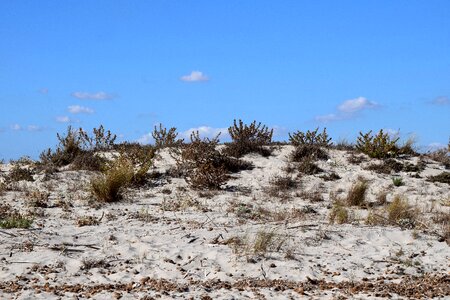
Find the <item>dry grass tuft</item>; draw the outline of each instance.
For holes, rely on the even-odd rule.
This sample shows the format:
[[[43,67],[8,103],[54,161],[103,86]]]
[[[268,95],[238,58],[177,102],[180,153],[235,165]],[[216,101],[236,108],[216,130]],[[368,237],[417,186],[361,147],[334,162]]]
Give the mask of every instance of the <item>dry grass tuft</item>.
[[[93,195],[98,201],[103,202],[115,202],[121,200],[123,196],[124,189],[131,184],[134,174],[133,166],[130,161],[122,157],[117,159],[111,167],[106,173],[91,180],[91,191]]]
[[[418,211],[413,207],[409,205],[407,200],[399,196],[395,196],[393,200],[386,208],[388,221],[392,224],[396,224],[402,227],[409,227],[413,228],[418,218]]]
[[[345,200],[346,204],[350,206],[357,206],[361,207],[365,205],[365,198],[368,187],[368,184],[366,180],[360,179],[359,180],[359,181],[354,184],[348,192],[347,196]]]
[[[329,219],[330,223],[335,224],[333,223],[339,224],[350,223],[351,221],[350,214],[347,208],[345,208],[342,204],[338,203],[335,203],[332,208],[332,209],[329,214]]]

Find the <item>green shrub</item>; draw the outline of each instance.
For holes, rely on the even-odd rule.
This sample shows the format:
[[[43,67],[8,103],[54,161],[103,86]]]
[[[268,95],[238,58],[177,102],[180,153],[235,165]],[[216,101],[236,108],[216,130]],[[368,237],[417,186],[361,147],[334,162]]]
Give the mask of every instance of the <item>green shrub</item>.
[[[19,214],[13,214],[15,215],[8,216],[5,218],[0,219],[0,228],[8,229],[15,228],[28,228],[32,225],[33,220],[23,216]]]
[[[124,189],[131,184],[134,174],[133,166],[130,161],[122,157],[117,159],[111,167],[106,173],[91,180],[91,190],[93,195],[98,201],[103,202],[115,202],[121,200],[123,196]]]
[[[161,124],[159,124],[159,128],[158,129],[155,125],[152,135],[155,141],[155,147],[157,148],[172,147],[178,147],[182,145],[184,141],[183,139],[177,139],[178,134],[175,127],[170,128],[169,131]]]
[[[306,133],[299,131],[294,132],[292,135],[289,132],[289,141],[290,141],[292,145],[296,146],[305,145],[310,145],[322,147],[327,147],[331,146],[331,139],[328,135],[325,127],[322,133],[318,133],[319,128],[317,128],[313,131],[309,131],[309,129]]]
[[[371,131],[365,134],[361,132],[357,140],[356,148],[360,151],[366,154],[372,158],[380,158],[395,157],[398,153],[399,150],[396,144],[399,138],[391,139],[388,133],[384,133],[382,128],[377,135],[373,136]]]
[[[229,127],[228,130],[232,140],[232,142],[228,144],[225,150],[227,154],[238,158],[246,154],[251,153],[258,153],[264,156],[269,156],[271,152],[269,149],[264,148],[264,146],[270,144],[272,140],[273,133],[273,129],[269,130],[266,126],[261,124],[254,121],[249,125],[244,124],[242,120],[237,121],[235,119],[233,126]]]

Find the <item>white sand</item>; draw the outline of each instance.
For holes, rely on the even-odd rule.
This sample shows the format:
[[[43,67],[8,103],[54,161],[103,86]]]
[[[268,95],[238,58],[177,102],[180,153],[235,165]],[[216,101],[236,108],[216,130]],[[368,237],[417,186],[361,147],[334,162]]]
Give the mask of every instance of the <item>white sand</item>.
[[[54,179],[43,181],[43,175],[35,175],[35,182],[19,182],[14,191],[9,191],[0,197],[0,203],[7,203],[22,212],[35,211],[42,215],[35,218],[31,229],[0,229],[0,282],[17,281],[28,289],[22,288],[12,294],[0,289],[0,299],[73,299],[77,294],[80,300],[88,294],[64,292],[59,296],[52,292],[36,292],[32,285],[43,286],[47,283],[61,291],[63,284],[93,286],[100,284],[132,284],[130,291],[119,291],[122,299],[140,299],[147,295],[164,299],[209,296],[215,299],[255,299],[259,293],[269,299],[282,299],[302,297],[296,290],[277,291],[275,287],[252,289],[209,289],[197,283],[186,292],[160,289],[142,289],[142,278],[165,279],[181,286],[193,281],[204,282],[217,279],[231,283],[246,279],[305,281],[318,279],[333,282],[372,280],[384,276],[388,282],[399,282],[405,275],[450,274],[450,247],[444,242],[439,242],[435,233],[441,229],[431,220],[437,211],[449,211],[450,188],[448,184],[427,182],[425,177],[441,173],[444,169],[435,162],[430,162],[421,174],[422,178],[412,178],[412,174],[400,173],[405,185],[394,188],[391,175],[380,174],[361,168],[376,160],[356,165],[348,163],[349,154],[344,151],[330,150],[330,160],[318,162],[325,173],[335,172],[342,178],[335,181],[325,181],[320,178],[323,174],[304,176],[297,181],[301,184],[285,198],[271,197],[267,192],[270,181],[275,175],[282,175],[293,147],[283,145],[268,159],[252,153],[243,158],[255,164],[254,170],[237,172],[224,190],[216,193],[211,198],[201,197],[180,178],[162,178],[155,187],[130,191],[125,201],[94,207],[89,204],[88,182],[93,173],[68,171],[56,173]],[[387,200],[391,201],[395,195],[401,195],[420,210],[421,229],[410,230],[392,226],[365,226],[366,209],[352,209],[355,220],[350,224],[330,224],[328,218],[331,206],[330,191],[343,197],[360,175],[369,181],[367,200],[373,203],[382,191],[388,191]],[[238,205],[254,205],[250,210],[261,207],[273,213],[300,209],[316,212],[304,213],[301,217],[285,220],[247,219],[237,217],[236,210]],[[259,231],[274,232],[281,246],[262,255],[253,254],[251,247]],[[49,208],[32,208],[28,206],[24,191],[31,189],[50,190]],[[317,290],[302,295],[325,299],[348,294],[342,290]],[[175,162],[163,152],[153,171],[165,171]],[[85,215],[101,219],[98,225],[78,227],[77,220]],[[107,299],[120,296],[107,289],[91,295],[95,299]],[[325,201],[312,202],[304,197],[304,193],[318,191]],[[240,248],[223,242],[237,236],[249,244]],[[82,269],[85,262],[104,261],[100,267]],[[358,293],[353,298],[381,298],[370,294]],[[2,175],[6,175],[11,166],[1,165]],[[63,209],[60,204],[61,200],[73,206]],[[177,210],[167,210],[176,203]]]

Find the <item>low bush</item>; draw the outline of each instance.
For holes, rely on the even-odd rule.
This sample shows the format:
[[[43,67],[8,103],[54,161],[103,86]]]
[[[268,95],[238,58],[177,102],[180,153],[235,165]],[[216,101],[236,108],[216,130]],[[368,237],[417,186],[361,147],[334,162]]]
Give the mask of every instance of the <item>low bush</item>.
[[[308,175],[312,175],[317,174],[323,172],[323,169],[322,169],[311,159],[307,157],[307,158],[304,159],[297,163],[297,170],[301,173]]]
[[[427,154],[428,157],[433,160],[442,164],[446,169],[450,169],[450,158],[449,154],[450,150],[443,149],[439,149],[439,150],[434,151]]]
[[[231,137],[232,142],[228,144],[225,150],[226,154],[239,158],[248,153],[258,153],[264,156],[268,156],[271,154],[270,150],[263,147],[272,143],[273,129],[269,130],[267,126],[255,122],[254,120],[250,125],[244,124],[242,120],[237,121],[235,119],[233,126],[229,127],[228,131]]]
[[[105,131],[104,127],[100,124],[100,128],[93,128],[93,135],[89,135],[81,128],[76,130],[69,126],[65,135],[61,135],[57,132],[57,137],[59,144],[54,152],[50,148],[44,151],[40,155],[40,166],[42,169],[51,170],[55,167],[62,167],[76,162],[72,169],[79,170],[93,170],[97,171],[102,169],[104,162],[100,156],[95,155],[95,151],[104,151],[112,149],[117,136],[112,134],[109,130]]]
[[[450,172],[443,172],[437,175],[428,177],[428,179],[427,180],[431,182],[437,182],[450,184]]]
[[[115,202],[121,200],[123,196],[124,189],[131,184],[134,174],[133,166],[130,161],[122,157],[114,162],[110,169],[106,171],[106,173],[92,179],[90,185],[91,183],[91,191],[96,200],[103,202]]]
[[[22,167],[18,164],[15,164],[5,178],[6,182],[11,183],[9,182],[28,181],[34,181],[33,176],[35,171],[31,168],[26,167]]]
[[[372,158],[385,158],[398,156],[397,155],[399,151],[397,144],[399,138],[391,139],[388,133],[384,133],[382,128],[377,135],[373,136],[371,131],[364,134],[360,131],[360,136],[357,138],[356,149],[366,154]]]
[[[290,155],[290,160],[293,162],[301,162],[306,159],[313,160],[313,161],[320,160],[327,160],[329,157],[327,153],[324,150],[317,146],[313,145],[300,145],[296,147]]]
[[[115,148],[120,152],[120,156],[130,161],[133,166],[137,167],[137,170],[134,172],[131,184],[136,187],[145,186],[151,178],[151,174],[148,173],[152,165],[155,154],[156,149],[149,145],[141,145],[137,143],[122,143]]]

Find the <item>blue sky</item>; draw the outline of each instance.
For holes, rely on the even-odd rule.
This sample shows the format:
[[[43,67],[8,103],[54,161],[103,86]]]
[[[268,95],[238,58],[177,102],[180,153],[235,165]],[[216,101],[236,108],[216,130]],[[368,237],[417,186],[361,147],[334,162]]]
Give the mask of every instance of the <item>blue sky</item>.
[[[450,1],[213,1],[21,1],[0,1],[0,158],[8,159],[28,155],[35,157],[45,148],[57,146],[56,132],[65,132],[68,125],[90,130],[102,124],[125,140],[146,142],[154,125],[160,122],[169,127],[174,125],[181,132],[200,127],[207,136],[231,125],[234,118],[241,118],[248,123],[255,119],[276,128],[276,139],[284,140],[288,132],[326,127],[335,140],[342,138],[353,141],[360,131],[385,129],[393,131],[400,130],[401,136],[415,135],[418,145],[447,144],[450,134]]]

